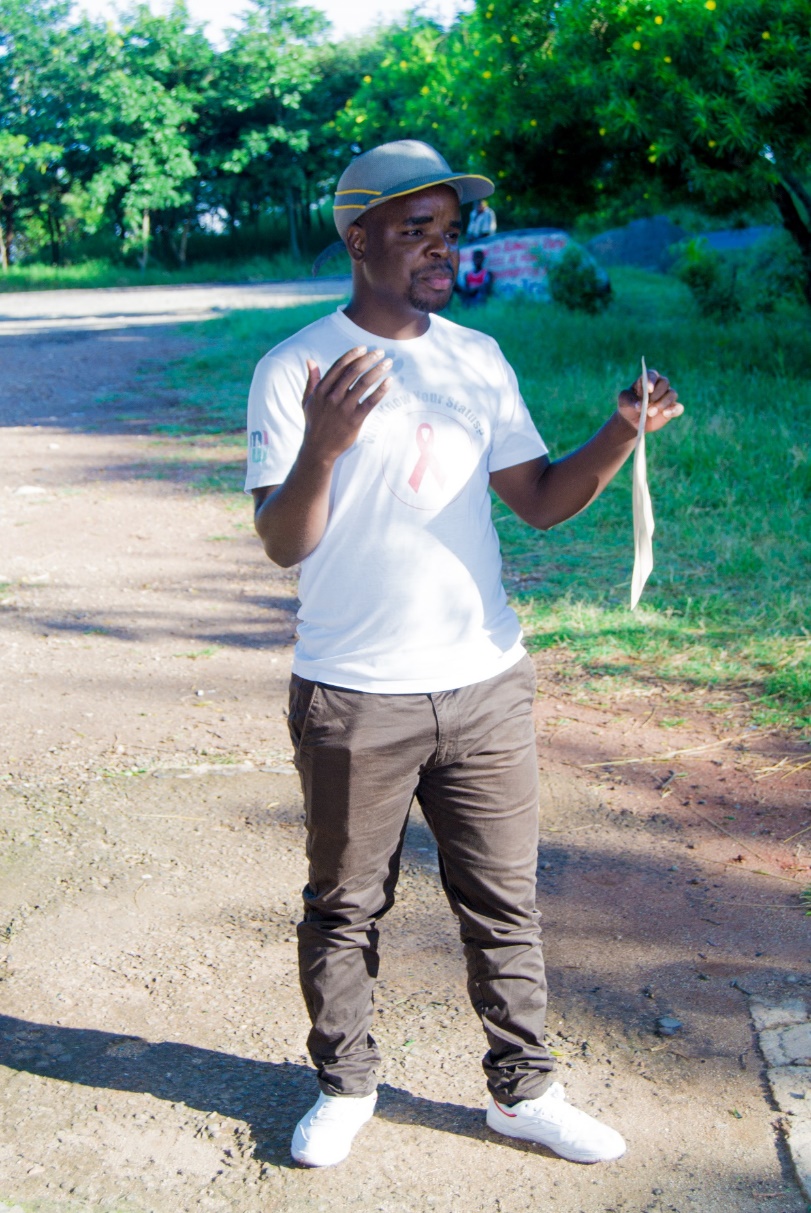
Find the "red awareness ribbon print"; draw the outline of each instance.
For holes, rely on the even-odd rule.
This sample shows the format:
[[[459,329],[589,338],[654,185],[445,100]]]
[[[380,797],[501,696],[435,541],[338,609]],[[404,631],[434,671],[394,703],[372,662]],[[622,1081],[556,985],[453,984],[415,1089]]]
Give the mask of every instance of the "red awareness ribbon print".
[[[419,451],[419,458],[409,478],[408,483],[415,493],[419,492],[425,473],[430,469],[439,486],[443,486],[445,482],[445,474],[437,459],[432,452],[434,441],[434,434],[433,427],[428,423],[423,423],[418,426],[416,434],[416,440]]]

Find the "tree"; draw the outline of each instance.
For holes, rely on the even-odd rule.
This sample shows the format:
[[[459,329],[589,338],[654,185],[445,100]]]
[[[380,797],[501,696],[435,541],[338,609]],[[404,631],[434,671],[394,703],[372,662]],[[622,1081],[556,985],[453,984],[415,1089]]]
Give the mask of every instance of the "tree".
[[[727,0],[669,0],[664,4],[600,2],[591,5],[592,29],[587,32],[583,12],[572,12],[578,63],[592,65],[606,91],[596,102],[595,117],[607,137],[633,156],[640,182],[654,178],[669,192],[722,215],[754,203],[773,200],[785,227],[800,247],[807,274],[806,294],[811,303],[811,198],[805,184],[811,169],[811,30],[807,0],[747,0],[746,5]]]
[[[0,25],[0,266],[6,269],[13,251],[23,238],[26,225],[41,223],[50,234],[53,260],[59,261],[61,199],[70,184],[62,163],[63,138],[68,106],[66,98],[71,74],[68,62],[66,21],[69,5],[58,0],[4,0]]]
[[[70,121],[74,137],[68,158],[100,212],[114,213],[124,243],[139,247],[141,268],[146,268],[154,229],[166,236],[182,262],[185,256],[185,238],[194,215],[194,197],[198,171],[194,156],[194,129],[212,67],[213,51],[199,28],[192,24],[184,4],[177,2],[166,16],[155,16],[142,4],[127,18],[120,34],[108,27],[85,23],[81,63],[88,83]],[[180,243],[173,241],[179,226]]]
[[[206,173],[211,193],[219,196],[233,223],[245,218],[256,221],[272,199],[281,200],[287,217],[291,252],[300,255],[300,234],[297,218],[305,182],[302,160],[310,144],[311,130],[305,100],[315,87],[319,50],[329,23],[314,9],[281,0],[252,0],[252,6],[220,55],[212,91],[215,99],[206,137]]]

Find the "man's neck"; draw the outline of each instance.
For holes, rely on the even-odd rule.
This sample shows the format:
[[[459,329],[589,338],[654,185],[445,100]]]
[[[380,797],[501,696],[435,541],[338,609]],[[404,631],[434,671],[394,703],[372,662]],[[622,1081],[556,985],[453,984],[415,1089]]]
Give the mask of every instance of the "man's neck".
[[[351,300],[345,311],[347,318],[368,333],[388,340],[410,340],[424,335],[430,327],[430,314],[400,304],[392,306],[391,301],[377,297],[373,298],[355,291]]]

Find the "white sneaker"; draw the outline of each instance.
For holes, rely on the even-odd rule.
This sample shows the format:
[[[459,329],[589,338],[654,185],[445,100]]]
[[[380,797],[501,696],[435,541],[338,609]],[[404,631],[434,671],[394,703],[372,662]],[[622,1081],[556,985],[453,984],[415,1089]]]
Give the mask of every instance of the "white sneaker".
[[[620,1134],[592,1117],[567,1103],[563,1087],[556,1081],[539,1098],[522,1101],[510,1107],[503,1106],[491,1097],[486,1119],[489,1127],[499,1133],[544,1145],[566,1160],[584,1163],[616,1160],[625,1153],[626,1143]]]
[[[322,1093],[316,1103],[297,1124],[291,1144],[291,1152],[294,1160],[306,1166],[319,1167],[338,1164],[348,1156],[356,1134],[373,1115],[378,1093],[374,1092],[365,1097],[329,1096]]]

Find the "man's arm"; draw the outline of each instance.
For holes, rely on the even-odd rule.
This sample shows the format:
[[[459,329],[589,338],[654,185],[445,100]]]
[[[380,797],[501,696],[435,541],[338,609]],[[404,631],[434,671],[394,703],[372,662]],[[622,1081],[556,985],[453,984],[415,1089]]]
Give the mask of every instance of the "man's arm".
[[[316,364],[308,360],[308,378],[303,397],[305,433],[297,459],[283,484],[254,489],[255,525],[268,557],[284,568],[300,562],[315,549],[323,536],[328,521],[330,484],[335,461],[356,439],[364,420],[389,389],[392,381],[385,379],[365,400],[360,400],[391,365],[391,359],[381,360],[384,351],[376,350],[367,353],[364,347],[358,347],[339,358],[322,378]]]
[[[642,379],[620,394],[617,411],[588,442],[570,454],[553,462],[545,456],[492,473],[489,482],[497,495],[524,521],[540,530],[546,530],[582,511],[603,491],[634,449],[641,406]],[[684,410],[667,379],[650,370],[650,394],[646,432],[655,432]]]

